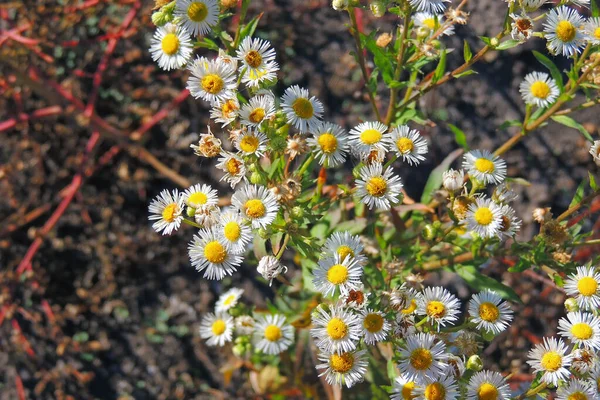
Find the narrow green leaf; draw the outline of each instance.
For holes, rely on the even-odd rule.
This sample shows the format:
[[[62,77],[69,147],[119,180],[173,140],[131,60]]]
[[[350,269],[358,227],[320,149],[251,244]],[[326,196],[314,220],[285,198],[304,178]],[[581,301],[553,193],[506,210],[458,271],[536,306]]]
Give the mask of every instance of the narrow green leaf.
[[[563,83],[563,78],[561,73],[554,63],[547,57],[541,53],[537,51],[532,51],[537,60],[547,68],[550,72],[552,76],[561,90],[561,92],[564,86]]]
[[[590,186],[592,190],[596,191],[598,190],[598,186],[596,180],[594,176],[591,172],[588,171],[589,178],[590,184]]]
[[[465,63],[469,62],[472,58],[472,52],[468,43],[465,39],[464,42],[463,51],[464,59]]]
[[[479,272],[475,266],[471,265],[460,265],[455,267],[455,270],[458,275],[466,281],[469,286],[478,291],[481,291],[485,289],[489,289],[496,292],[505,299],[520,303],[522,302],[517,293],[513,289],[494,279]]]
[[[569,206],[569,208],[570,208],[580,203],[584,196],[584,190],[586,185],[586,181],[582,181],[579,185],[571,202]]]
[[[510,39],[499,44],[496,48],[496,50],[505,50],[513,48],[521,44],[522,42],[518,40]]]
[[[394,75],[393,65],[390,59],[379,46],[377,46],[375,37],[374,36],[376,32],[372,32],[374,33],[368,36],[361,34],[361,40],[369,51],[373,56],[373,61],[380,71],[385,83],[388,84],[393,80],[393,73]]]
[[[594,141],[590,134],[584,127],[584,126],[579,123],[570,117],[565,115],[561,115],[557,116],[551,116],[552,120],[568,127],[576,129],[589,141],[593,143]]]
[[[600,17],[600,8],[595,0],[592,0],[591,3],[591,11],[592,17]]]
[[[453,74],[453,77],[458,79],[459,78],[475,74],[479,74],[476,71],[472,70],[467,70],[457,74]]]
[[[432,82],[435,83],[439,81],[443,76],[445,72],[446,68],[446,58],[447,54],[445,49],[443,49],[440,55],[440,59],[433,76],[432,78]]]
[[[239,44],[246,37],[251,36],[253,35],[260,20],[263,15],[263,12],[255,17],[247,24],[241,29],[240,33]]]
[[[442,184],[443,180],[442,175],[449,167],[452,163],[457,158],[463,153],[463,149],[457,149],[451,153],[443,160],[441,164],[432,171],[425,185],[421,199],[421,203],[426,204],[431,200],[434,191],[440,188]]]
[[[465,133],[459,128],[452,124],[448,124],[449,128],[453,132],[455,136],[455,140],[459,146],[461,146],[465,151],[469,151]]]

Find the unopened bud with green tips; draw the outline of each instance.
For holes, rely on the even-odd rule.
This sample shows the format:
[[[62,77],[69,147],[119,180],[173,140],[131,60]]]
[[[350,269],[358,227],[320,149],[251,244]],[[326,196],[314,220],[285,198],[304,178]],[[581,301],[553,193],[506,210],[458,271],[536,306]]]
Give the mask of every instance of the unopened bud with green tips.
[[[382,1],[373,1],[370,5],[370,9],[373,14],[373,16],[377,18],[381,18],[385,14],[386,8],[385,3]]]
[[[494,37],[495,38],[491,38],[490,43],[491,46],[494,47],[498,46],[499,45],[499,41],[498,39]]]
[[[287,146],[287,142],[286,138],[279,136],[274,136],[270,141],[270,147],[275,151],[283,151]]]
[[[264,185],[266,184],[266,180],[264,176],[260,173],[257,171],[255,172],[253,172],[250,177],[250,182],[253,184],[260,185]]]
[[[305,213],[303,208],[299,206],[296,206],[292,208],[291,213],[293,217],[299,219],[304,217]]]
[[[416,32],[417,32],[417,38],[420,40],[422,40],[426,38],[430,35],[431,31],[428,27],[422,26],[424,27],[419,27]]]
[[[579,306],[577,300],[574,298],[567,298],[564,303],[565,309],[569,312],[575,312],[579,311]]]
[[[422,235],[424,239],[429,240],[433,240],[436,236],[437,232],[437,228],[436,230],[433,225],[429,224],[427,224],[423,229]]]
[[[166,13],[161,10],[153,13],[151,18],[154,25],[158,27],[164,26],[166,23],[170,22],[170,14]]]
[[[235,344],[232,350],[234,354],[238,357],[241,357],[247,353],[251,350],[251,344],[247,336],[239,336],[239,337],[235,339]]]
[[[192,207],[188,206],[186,208],[186,213],[188,217],[194,217],[196,212],[196,209]]]
[[[466,364],[466,368],[473,371],[478,372],[482,370],[483,370],[483,363],[481,359],[478,355],[472,355],[468,360]]]

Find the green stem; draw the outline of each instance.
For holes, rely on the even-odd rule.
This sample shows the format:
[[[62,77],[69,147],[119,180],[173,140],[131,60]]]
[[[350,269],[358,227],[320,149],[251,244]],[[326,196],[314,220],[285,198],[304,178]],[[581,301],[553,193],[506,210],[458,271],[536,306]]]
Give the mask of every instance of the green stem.
[[[200,225],[193,221],[189,220],[185,218],[184,217],[183,222],[186,224],[195,227],[199,229],[201,229],[204,227]]]

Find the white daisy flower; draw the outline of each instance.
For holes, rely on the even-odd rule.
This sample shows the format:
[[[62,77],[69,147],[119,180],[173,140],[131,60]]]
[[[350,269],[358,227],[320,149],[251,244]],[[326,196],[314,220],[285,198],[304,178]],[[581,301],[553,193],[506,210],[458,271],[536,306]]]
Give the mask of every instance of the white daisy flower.
[[[242,68],[243,68],[252,73],[258,74],[262,71],[271,63],[278,69],[277,65],[275,62],[276,53],[269,42],[265,40],[257,38],[246,37],[242,42],[237,50],[237,57],[242,63]]]
[[[237,86],[236,80],[235,71],[230,65],[218,59],[210,60],[204,57],[195,60],[189,68],[191,75],[188,80],[187,87],[193,97],[197,99],[200,98],[213,104],[220,104],[234,97]]]
[[[244,291],[243,289],[237,288],[232,288],[221,295],[216,303],[215,308],[216,313],[224,313],[236,306]]]
[[[212,346],[217,346],[221,347],[232,340],[232,333],[234,326],[233,319],[229,314],[217,313],[218,314],[209,313],[203,317],[200,326],[200,337],[207,340],[207,345]]]
[[[600,17],[590,17],[586,22],[584,26],[584,32],[588,37],[589,42],[595,45],[600,45]]]
[[[165,70],[177,69],[182,67],[187,63],[191,56],[193,51],[193,47],[189,35],[184,29],[172,24],[168,24],[162,27],[158,27],[151,42],[150,50],[153,60],[158,63],[159,67]]]
[[[511,393],[510,388],[505,379],[500,373],[486,370],[484,370],[474,374],[470,379],[467,388],[467,399],[470,400],[509,400],[511,397]]]
[[[425,378],[423,382],[419,386],[415,388],[415,400],[458,400],[459,396],[458,387],[456,381],[452,375],[446,375],[444,376],[438,376],[435,378]]]
[[[425,378],[435,379],[445,374],[448,365],[446,362],[447,357],[445,344],[441,341],[435,341],[435,336],[424,333],[419,333],[406,337],[404,346],[401,351],[401,360],[399,364],[399,369],[409,380],[413,380],[419,384],[425,382]]]
[[[346,155],[349,150],[348,140],[348,136],[343,128],[335,124],[323,121],[313,133],[313,136],[307,139],[307,142],[316,153],[316,158],[322,166],[331,168],[343,164],[345,161]]]
[[[172,193],[167,190],[163,190],[149,205],[149,220],[155,221],[152,226],[155,231],[160,233],[162,231],[162,235],[169,235],[174,231],[178,230],[184,217],[182,216],[183,206],[183,197],[176,189]]]
[[[343,304],[347,308],[357,311],[361,311],[366,307],[370,293],[365,293],[364,286],[361,281],[361,283],[357,289],[351,289],[345,293],[341,293],[339,300],[340,304]]]
[[[270,355],[276,355],[288,349],[294,340],[294,328],[290,325],[286,323],[286,318],[282,315],[265,315],[257,318],[254,328],[253,339],[253,344],[258,350]]]
[[[186,190],[183,194],[184,199],[186,205],[192,208],[199,208],[205,206],[217,205],[218,200],[218,195],[216,190],[209,185],[205,184],[195,184]]]
[[[258,128],[262,122],[272,117],[275,113],[273,98],[265,95],[251,97],[249,102],[241,107],[240,114],[241,123],[251,127]]]
[[[174,16],[179,19],[181,25],[194,37],[200,35],[205,35],[210,32],[213,27],[218,23],[219,7],[216,0],[177,0],[175,9]]]
[[[501,240],[503,240],[514,237],[520,229],[521,225],[521,221],[516,217],[516,213],[514,209],[508,205],[502,205],[500,208],[502,222],[497,234]]]
[[[347,231],[342,232],[335,232],[328,237],[322,249],[323,253],[325,257],[333,257],[337,254],[342,260],[348,257],[353,258],[359,265],[364,266],[368,260],[363,251],[364,247],[358,235],[352,235]]]
[[[380,150],[384,153],[388,151],[389,145],[389,135],[385,135],[388,129],[387,126],[379,122],[364,122],[351,129],[349,136],[349,143],[352,151],[362,160],[366,160],[370,155],[372,151]]]
[[[318,266],[313,272],[313,282],[316,290],[327,296],[333,296],[338,289],[338,293],[346,293],[350,290],[355,290],[359,288],[363,271],[362,267],[351,257],[346,257],[342,259],[339,255],[335,254],[335,256],[323,259],[319,261]]]
[[[235,330],[238,335],[250,335],[254,332],[255,320],[251,316],[247,315],[242,315],[235,318]]]
[[[513,318],[513,312],[505,301],[495,292],[489,290],[485,290],[477,294],[473,295],[469,303],[468,310],[473,322],[477,324],[477,329],[483,330],[497,334],[507,329]]]
[[[573,344],[597,350],[600,350],[600,318],[590,313],[578,312],[569,312],[565,319],[564,317],[559,320],[559,334],[564,337],[568,338]]]
[[[591,311],[597,310],[600,306],[600,272],[597,271],[595,267],[590,266],[590,267],[581,266],[577,268],[577,273],[570,275],[565,283],[564,288],[567,295],[575,297],[581,309]]]
[[[594,161],[597,166],[600,166],[600,140],[596,140],[590,147],[589,152],[592,156]]]
[[[425,160],[424,153],[425,155],[428,151],[427,141],[423,138],[417,130],[411,129],[405,125],[397,127],[392,130],[390,140],[393,144],[392,146],[397,155],[410,165],[416,165]]]
[[[263,155],[267,148],[267,137],[264,133],[257,131],[250,130],[246,130],[241,133],[236,139],[234,144],[237,149],[245,155],[254,155],[260,158]]]
[[[443,13],[446,7],[446,3],[452,0],[409,0],[411,6],[415,8],[419,11],[429,12],[434,13]]]
[[[590,374],[589,380],[586,382],[591,386],[589,387],[595,388],[597,393],[600,393],[600,364],[596,364],[594,368],[592,370]]]
[[[572,356],[567,354],[568,349],[565,343],[560,339],[545,337],[542,343],[536,345],[528,354],[529,361],[526,362],[534,369],[535,373],[542,372],[541,381],[558,387],[559,382],[567,379],[571,374],[568,368],[571,364]]]
[[[301,133],[309,131],[316,131],[321,123],[321,120],[324,109],[322,103],[314,96],[310,97],[308,90],[295,85],[285,90],[281,100],[281,107],[287,118],[290,124],[296,127]]]
[[[262,67],[255,69],[246,69],[242,76],[242,81],[247,87],[255,89],[259,87],[262,82],[272,82],[276,81],[277,77],[276,72],[280,69],[277,63],[273,61],[265,63]],[[260,91],[257,93],[260,94]]]
[[[468,230],[477,234],[483,238],[491,238],[497,236],[503,222],[501,208],[495,203],[489,199],[478,197],[475,203],[469,205],[465,220]]]
[[[545,36],[548,42],[547,45],[550,51],[555,54],[561,54],[567,57],[572,57],[575,53],[579,53],[585,45],[586,40],[585,35],[580,29],[584,23],[583,17],[575,10],[566,6],[561,6],[552,9],[548,14],[544,27]]]
[[[485,184],[500,184],[506,178],[506,162],[495,155],[486,150],[474,150],[464,155],[463,166],[471,176],[484,183]]]
[[[524,10],[524,11],[529,12],[535,11],[538,9],[548,1],[546,0],[522,0],[522,6]]]
[[[573,379],[565,386],[558,387],[556,400],[597,400],[599,397],[598,392],[594,390],[594,387],[590,386],[587,382],[577,379]]]
[[[251,229],[248,225],[244,224],[243,219],[237,209],[231,208],[223,212],[220,215],[219,225],[215,228],[219,236],[227,242],[233,254],[241,254],[245,252],[247,245],[251,242],[253,238]]]
[[[402,373],[400,376],[396,377],[393,383],[393,387],[391,397],[390,395],[390,400],[413,400],[416,396],[416,391],[417,385],[415,381],[407,378]]]
[[[569,2],[577,6],[584,7],[589,7],[590,3],[590,0],[570,0]]]
[[[323,307],[319,306],[313,313],[312,318],[313,327],[311,330],[311,334],[317,345],[322,352],[339,354],[352,351],[356,349],[357,343],[360,339],[362,331],[360,318],[350,311],[338,306],[329,306],[329,312],[325,311]]]
[[[269,281],[269,286],[271,286],[273,280],[282,273],[287,273],[287,267],[281,264],[279,260],[273,256],[263,256],[260,260],[257,267],[257,271],[264,279]]]
[[[244,162],[242,158],[234,153],[226,152],[222,152],[215,167],[225,172],[224,176],[219,180],[223,181],[224,180],[230,184],[231,188],[233,188],[242,180],[246,180],[246,167]]]
[[[426,316],[432,321],[438,324],[438,330],[447,324],[453,324],[457,321],[460,314],[460,301],[446,289],[438,286],[439,287],[426,287],[423,291],[422,295],[419,299],[417,314]]]
[[[365,344],[371,345],[385,340],[391,327],[390,322],[386,320],[385,316],[383,312],[366,309],[362,313],[362,331]]]
[[[317,370],[321,370],[319,376],[325,376],[327,384],[340,386],[344,385],[349,388],[357,383],[362,382],[367,371],[368,362],[366,358],[366,350],[358,350],[360,351],[344,352],[339,354],[335,353],[321,352],[317,358],[323,363],[316,365]]]
[[[220,208],[216,205],[207,205],[197,208],[193,209],[194,214],[193,215],[196,223],[204,228],[210,228],[218,224],[220,218],[221,212]]]
[[[231,199],[233,205],[238,208],[243,216],[251,221],[252,227],[256,229],[261,228],[265,228],[272,223],[275,219],[279,210],[279,205],[273,193],[263,186],[255,185],[246,185],[234,193]]]
[[[450,192],[454,192],[462,189],[464,185],[464,170],[458,170],[450,169],[443,173],[443,187]]]
[[[571,353],[573,357],[572,360],[571,367],[572,371],[575,371],[581,374],[586,374],[591,373],[598,363],[599,361],[599,357],[595,350],[583,348],[579,348],[577,349],[573,349]]]
[[[371,209],[375,208],[379,209],[388,210],[393,205],[401,202],[402,195],[401,191],[403,186],[399,177],[393,174],[393,170],[390,166],[382,173],[383,165],[378,163],[367,165],[362,167],[359,172],[361,178],[356,180],[356,195]]]
[[[429,35],[435,33],[442,26],[444,22],[444,17],[442,13],[438,15],[428,12],[418,12],[413,15],[413,21],[416,27],[423,28],[429,30]],[[441,35],[451,36],[450,35],[454,34],[454,25],[450,25],[445,27]]]
[[[213,104],[210,113],[210,118],[221,124],[223,128],[224,127],[232,123],[237,118],[238,112],[240,108],[239,102],[236,97],[234,97],[224,101],[220,104]]]
[[[191,264],[200,272],[204,270],[204,278],[212,280],[220,280],[236,271],[236,267],[241,264],[243,258],[232,253],[227,242],[221,238],[213,229],[201,229],[198,234],[194,235],[192,242],[189,244],[188,249]]]
[[[524,80],[520,85],[519,89],[523,99],[526,104],[538,106],[536,107],[544,108],[554,103],[560,94],[560,91],[554,79],[551,78],[547,73],[537,72],[532,72],[525,76]]]

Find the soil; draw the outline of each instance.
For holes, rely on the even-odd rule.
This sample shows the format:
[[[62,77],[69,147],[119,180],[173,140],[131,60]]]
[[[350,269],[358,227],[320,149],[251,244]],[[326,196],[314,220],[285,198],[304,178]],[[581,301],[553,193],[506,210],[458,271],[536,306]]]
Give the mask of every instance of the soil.
[[[237,371],[228,385],[219,369],[226,361],[225,352],[210,348],[198,337],[199,318],[213,308],[217,295],[234,284],[245,289],[244,299],[263,307],[272,291],[257,279],[254,267],[245,264],[233,278],[218,282],[207,282],[190,266],[186,249],[192,232],[186,230],[169,238],[154,233],[147,219],[147,203],[163,189],[182,187],[153,168],[139,152],[142,147],[172,170],[194,182],[209,182],[225,195],[231,190],[211,176],[211,163],[196,157],[188,147],[206,127],[208,113],[204,104],[189,97],[140,138],[102,136],[85,165],[90,166],[118,144],[123,148],[106,164],[99,167],[85,181],[54,229],[47,233],[30,269],[19,279],[14,272],[61,198],[61,193],[78,171],[93,127],[80,111],[68,107],[48,82],[54,80],[86,104],[94,89],[93,78],[108,43],[99,37],[117,30],[134,1],[100,2],[94,6],[70,10],[80,2],[26,1],[1,5],[0,30],[11,29],[28,21],[32,25],[21,35],[41,40],[39,49],[55,59],[50,63],[10,40],[0,51],[0,121],[47,106],[62,105],[64,112],[56,116],[20,123],[0,136],[0,311],[0,400],[20,398],[17,381],[21,380],[28,399],[102,398],[169,399],[249,398],[253,392],[241,373]],[[350,54],[354,45],[345,25],[345,15],[330,8],[327,0],[255,0],[249,13],[265,12],[256,32],[274,43],[281,66],[281,87],[300,83],[324,102],[328,118],[348,128],[374,116],[361,88],[360,71]],[[425,97],[421,104],[433,123],[422,131],[430,140],[430,154],[423,166],[400,172],[410,195],[418,198],[429,172],[457,146],[446,123],[453,123],[465,131],[471,147],[494,149],[514,132],[496,130],[504,120],[522,117],[523,106],[517,88],[525,73],[542,69],[530,53],[533,48],[544,49],[540,40],[484,60],[476,69],[478,74],[454,81]],[[153,63],[147,49],[152,33],[150,1],[145,1],[111,57],[96,102],[96,114],[125,134],[138,128],[176,97],[185,86],[185,72],[161,72]],[[521,176],[532,185],[516,188],[520,196],[517,211],[524,223],[521,239],[528,239],[538,231],[530,216],[535,207],[550,207],[557,212],[566,208],[577,185],[596,168],[587,154],[587,147],[579,132],[552,123],[524,140],[506,155],[510,176]],[[543,335],[554,334],[564,295],[546,282],[523,275],[507,274],[503,265],[492,261],[485,272],[513,286],[525,303],[515,307],[517,322],[486,350],[495,364],[489,367],[528,373],[522,363],[526,350]],[[457,35],[445,40],[449,46],[460,49],[465,38],[478,50],[477,35],[494,35],[501,27],[504,1],[482,0],[470,3],[471,25],[457,28]],[[427,280],[446,284],[464,300],[470,292],[456,277],[432,275]],[[365,27],[391,31],[395,25],[392,17],[376,20],[365,12]],[[597,135],[598,116],[591,110],[575,117]],[[47,81],[36,87],[23,71],[33,66]],[[449,66],[459,66],[461,50],[450,56]]]

